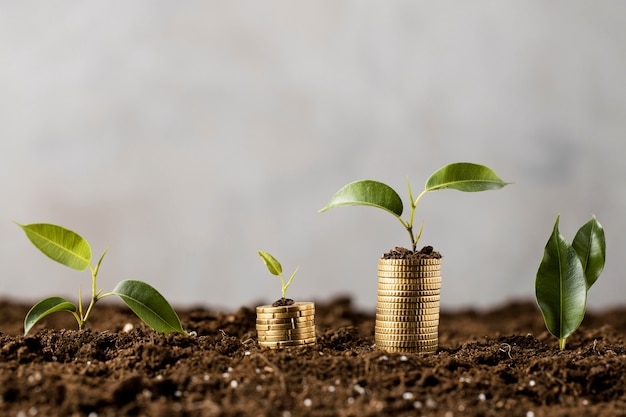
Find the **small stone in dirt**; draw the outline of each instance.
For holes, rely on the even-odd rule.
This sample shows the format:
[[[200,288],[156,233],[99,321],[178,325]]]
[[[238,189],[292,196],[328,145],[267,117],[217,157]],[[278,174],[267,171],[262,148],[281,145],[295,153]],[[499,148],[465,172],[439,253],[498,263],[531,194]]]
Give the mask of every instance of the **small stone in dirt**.
[[[286,306],[292,305],[296,302],[292,299],[284,298],[283,298],[276,300],[272,305],[273,307]]]

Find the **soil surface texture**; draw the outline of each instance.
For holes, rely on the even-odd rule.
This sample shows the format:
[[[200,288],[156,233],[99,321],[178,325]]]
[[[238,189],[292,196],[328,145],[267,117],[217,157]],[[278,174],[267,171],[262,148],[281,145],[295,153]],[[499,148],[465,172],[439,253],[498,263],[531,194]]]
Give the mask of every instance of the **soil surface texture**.
[[[22,337],[22,324],[29,305],[0,300],[0,415],[13,417],[58,416],[112,417],[117,416],[361,416],[519,416],[523,417],[594,416],[626,416],[626,351],[623,338],[626,330],[626,307],[587,315],[581,327],[569,338],[565,351],[559,351],[556,338],[547,333],[539,310],[532,302],[511,303],[484,313],[470,310],[441,313],[439,352],[428,356],[392,354],[374,348],[374,311],[355,311],[348,298],[339,298],[327,303],[316,303],[317,345],[276,350],[262,349],[256,344],[255,306],[243,307],[232,313],[196,308],[177,309],[184,327],[196,335],[161,335],[144,326],[125,306],[100,303],[95,307],[90,329],[78,331],[71,315],[60,312],[47,317],[26,337]]]

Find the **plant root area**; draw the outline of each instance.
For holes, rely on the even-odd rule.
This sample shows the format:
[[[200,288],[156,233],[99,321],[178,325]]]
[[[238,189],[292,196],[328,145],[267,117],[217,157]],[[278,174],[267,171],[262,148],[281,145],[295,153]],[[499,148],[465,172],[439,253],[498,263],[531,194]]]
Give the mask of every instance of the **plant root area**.
[[[440,320],[440,348],[436,354],[427,355],[388,353],[374,348],[374,313],[355,310],[347,297],[316,305],[317,345],[273,350],[257,347],[254,305],[230,313],[197,308],[178,309],[181,321],[192,336],[158,334],[145,326],[127,308],[113,304],[97,304],[90,328],[78,331],[71,315],[62,312],[47,317],[26,337],[21,336],[23,319],[29,305],[0,300],[0,415],[13,417],[60,416],[110,417],[117,416],[359,416],[519,416],[523,417],[562,416],[626,416],[626,352],[623,339],[626,329],[626,308],[588,313],[581,327],[569,338],[565,351],[559,351],[557,339],[547,333],[539,309],[531,302],[509,303],[493,310],[442,312]]]

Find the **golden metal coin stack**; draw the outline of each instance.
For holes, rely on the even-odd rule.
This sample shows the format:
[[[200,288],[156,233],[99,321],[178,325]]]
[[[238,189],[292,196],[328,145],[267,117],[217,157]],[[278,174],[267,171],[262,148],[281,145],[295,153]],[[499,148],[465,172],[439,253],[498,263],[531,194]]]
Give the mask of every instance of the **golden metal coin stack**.
[[[279,306],[265,305],[256,307],[257,318],[256,321],[256,327],[258,338],[258,342],[261,347],[276,348],[291,346],[302,346],[315,344],[316,340],[314,317],[315,311],[315,306],[313,302],[297,302],[287,306]]]
[[[378,268],[378,291],[375,328],[375,341],[377,348],[390,352],[413,353],[435,353],[438,348],[438,334],[440,303],[441,273],[441,259],[379,259]]]

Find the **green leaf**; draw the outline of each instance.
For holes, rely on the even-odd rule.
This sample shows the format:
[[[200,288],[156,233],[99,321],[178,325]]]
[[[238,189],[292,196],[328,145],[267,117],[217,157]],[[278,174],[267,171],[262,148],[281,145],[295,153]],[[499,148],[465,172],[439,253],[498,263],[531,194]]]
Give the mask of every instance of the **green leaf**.
[[[87,241],[75,232],[57,225],[41,223],[35,224],[23,225],[16,223],[26,234],[28,238],[40,251],[53,260],[73,269],[81,271],[86,269],[90,264],[92,254],[91,249]]]
[[[126,280],[118,283],[111,293],[119,296],[122,300],[142,321],[155,330],[166,334],[173,332],[178,332],[186,334],[176,313],[164,297],[154,288],[145,282],[134,280]]]
[[[572,245],[576,251],[581,261],[586,277],[587,290],[595,283],[604,268],[606,247],[604,230],[594,215],[593,218],[580,228],[574,238]]]
[[[582,264],[575,250],[558,231],[559,216],[557,217],[552,233],[546,245],[543,258],[541,262],[536,276],[535,291],[538,305],[543,315],[546,326],[550,333],[559,339],[559,346],[563,350],[566,339],[576,330],[584,318],[587,292],[585,275]]]
[[[76,306],[72,303],[61,297],[49,297],[38,302],[30,309],[25,318],[24,325],[24,333],[25,337],[35,324],[49,314],[60,311],[67,311],[74,314],[77,310]]]
[[[282,267],[279,261],[275,259],[272,255],[266,252],[262,251],[258,251],[258,253],[264,262],[267,268],[271,274],[278,276],[282,275]]]
[[[403,204],[401,199],[397,192],[387,185],[378,181],[368,180],[362,180],[348,184],[339,190],[331,199],[326,206],[318,212],[324,212],[334,207],[349,206],[371,206],[380,208],[389,212],[398,218],[402,215],[403,209]]]
[[[511,184],[500,179],[490,168],[482,165],[462,162],[463,163],[455,163],[442,167],[430,176],[425,185],[425,191],[434,191],[448,188],[466,192],[474,192],[499,189],[509,184]]]

